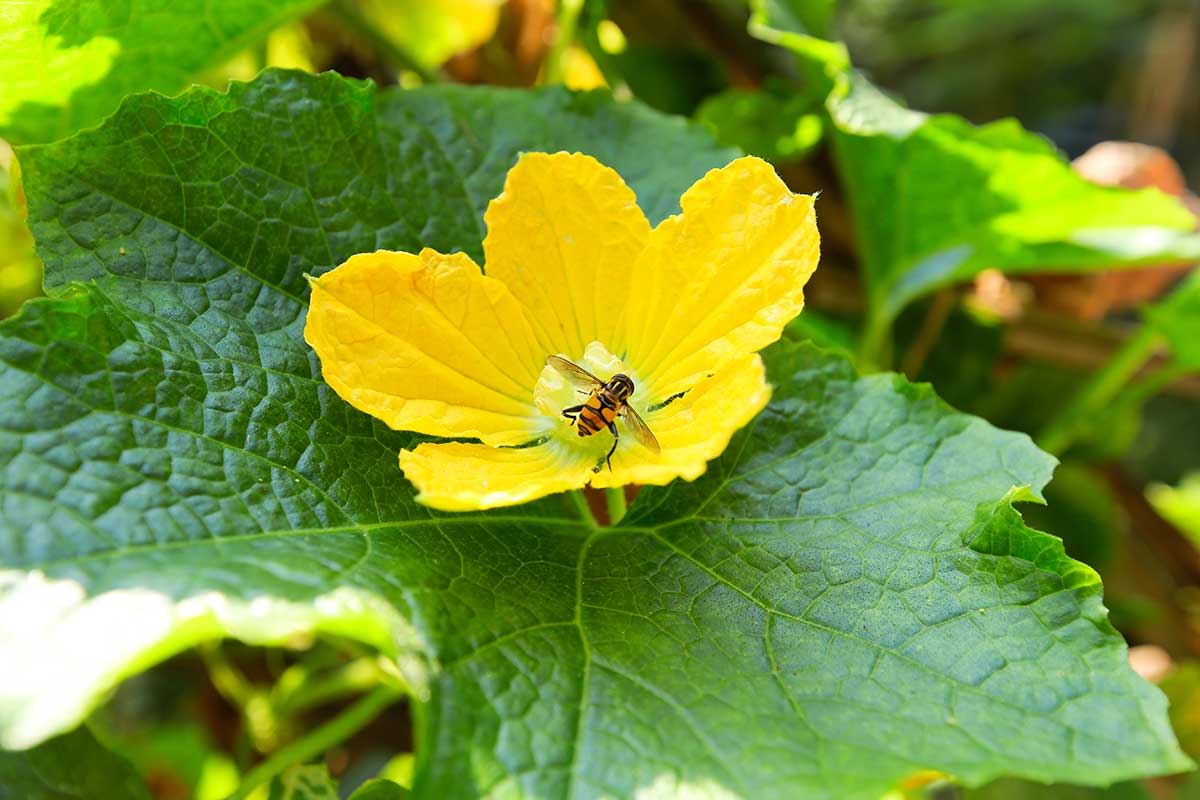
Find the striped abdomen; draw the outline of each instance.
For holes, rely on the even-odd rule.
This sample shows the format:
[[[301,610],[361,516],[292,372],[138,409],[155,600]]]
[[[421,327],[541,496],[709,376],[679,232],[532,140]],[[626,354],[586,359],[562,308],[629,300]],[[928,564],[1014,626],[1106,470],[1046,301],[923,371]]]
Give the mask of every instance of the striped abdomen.
[[[596,390],[590,395],[577,416],[577,430],[580,437],[590,436],[606,428],[616,417],[620,409],[621,401],[617,400],[607,386]]]

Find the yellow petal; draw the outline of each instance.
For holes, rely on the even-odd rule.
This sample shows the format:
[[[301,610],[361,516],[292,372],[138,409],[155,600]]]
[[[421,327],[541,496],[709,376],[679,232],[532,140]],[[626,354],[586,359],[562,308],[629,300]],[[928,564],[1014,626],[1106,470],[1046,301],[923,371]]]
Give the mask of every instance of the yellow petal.
[[[591,475],[592,460],[582,456],[582,452],[552,441],[526,448],[496,448],[469,443],[422,444],[412,451],[401,451],[399,461],[406,477],[420,491],[416,499],[423,504],[445,511],[483,509],[522,503],[550,494],[583,487]]]
[[[312,297],[304,337],[320,356],[324,378],[345,401],[396,428],[434,435],[478,438],[491,445],[518,444],[532,440],[545,425],[533,406],[533,388],[544,365],[545,351],[538,345],[520,304],[500,282],[484,275],[465,254],[443,255],[427,249],[418,255],[383,251],[355,256],[339,267],[312,282]]]
[[[686,389],[735,358],[760,349],[778,338],[782,329],[803,307],[803,287],[818,264],[819,242],[812,197],[791,193],[766,161],[746,156],[708,174],[685,193],[681,200],[683,213],[666,219],[652,231],[647,247],[636,264],[626,325],[627,361],[641,373],[652,396],[660,399]]]
[[[756,353],[731,361],[719,372],[702,380],[685,395],[657,411],[641,414],[662,447],[657,457],[632,439],[627,426],[617,423],[621,431],[621,443],[612,459],[612,472],[605,469],[593,476],[591,485],[597,488],[619,486],[631,483],[663,485],[678,477],[693,481],[706,470],[708,462],[724,450],[734,432],[748,423],[768,402],[771,390],[766,381],[763,363]]]
[[[636,204],[635,195],[616,172],[586,154],[524,154],[508,174],[503,193],[491,202],[485,215],[488,233],[483,245],[487,275],[502,281],[526,307],[546,354],[563,352],[577,356],[593,339],[603,342],[616,351],[620,344],[613,341],[618,317],[628,298],[633,264],[644,248],[651,227]]]

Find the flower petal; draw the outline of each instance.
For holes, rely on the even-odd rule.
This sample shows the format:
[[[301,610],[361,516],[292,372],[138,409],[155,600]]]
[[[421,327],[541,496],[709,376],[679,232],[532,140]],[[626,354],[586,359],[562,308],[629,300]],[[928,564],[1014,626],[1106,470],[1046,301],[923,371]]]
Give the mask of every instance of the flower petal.
[[[405,475],[419,490],[417,500],[425,505],[447,511],[483,509],[522,503],[550,494],[584,486],[591,475],[592,462],[579,451],[552,441],[523,448],[496,448],[470,443],[423,444],[411,451],[401,450],[399,460]]]
[[[803,307],[803,286],[818,264],[819,240],[811,196],[792,194],[765,160],[746,156],[709,173],[686,192],[680,201],[684,213],[666,219],[651,232],[649,243],[636,265],[626,321],[627,361],[640,372],[654,398],[664,398],[690,387],[736,357],[757,351],[778,338],[783,328]]]
[[[507,175],[504,192],[490,204],[484,218],[489,232],[483,244],[487,274],[504,282],[526,308],[547,354],[563,352],[578,356],[589,341],[600,340],[613,349],[618,317],[628,297],[633,265],[644,247],[651,227],[636,203],[635,195],[616,172],[584,154],[524,154]]]
[[[427,249],[419,255],[384,251],[354,256],[338,268],[311,282],[312,296],[304,337],[320,356],[324,378],[347,402],[396,428],[434,435],[473,437],[493,445],[520,444],[533,439],[544,424],[533,406],[533,389],[544,363],[545,353],[536,340],[520,304],[499,281],[482,275],[479,268],[465,254],[443,255]]]
[[[657,411],[642,415],[662,447],[657,457],[635,442],[625,426],[618,422],[622,435],[620,445],[612,459],[612,472],[605,469],[593,476],[591,485],[597,488],[619,486],[631,483],[663,485],[678,477],[693,481],[706,470],[708,462],[724,450],[734,432],[748,423],[768,402],[772,387],[766,382],[763,362],[756,353],[731,361],[719,372],[702,380],[685,395]]]

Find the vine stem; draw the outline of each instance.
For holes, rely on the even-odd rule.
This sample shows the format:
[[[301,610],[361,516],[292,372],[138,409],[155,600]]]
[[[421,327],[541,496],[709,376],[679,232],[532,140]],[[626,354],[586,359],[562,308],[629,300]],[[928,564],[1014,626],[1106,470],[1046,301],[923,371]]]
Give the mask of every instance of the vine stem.
[[[622,520],[626,513],[627,509],[627,505],[624,486],[610,488],[606,489],[607,508],[609,516],[609,526],[615,526]]]
[[[956,296],[953,288],[945,288],[936,293],[927,310],[918,333],[904,356],[900,371],[906,375],[910,381],[915,381],[926,359],[936,343],[955,305]]]
[[[1154,356],[1161,342],[1161,336],[1151,328],[1145,326],[1136,334],[1129,338],[1116,354],[1086,383],[1067,406],[1055,416],[1036,439],[1037,446],[1054,455],[1060,455],[1086,429],[1087,417],[1111,401]]]
[[[280,749],[248,772],[235,793],[227,800],[243,800],[258,787],[268,783],[275,777],[292,765],[306,762],[348,738],[376,718],[384,709],[404,696],[404,692],[393,686],[386,684],[377,687],[341,714]]]
[[[570,499],[576,510],[578,515],[583,522],[594,529],[599,529],[600,525],[591,511],[586,498],[582,490],[568,490],[566,493]]]
[[[858,366],[864,373],[877,371],[889,368],[891,359],[891,349],[892,345],[890,320],[880,308],[878,303],[872,302],[868,305],[865,328],[861,336],[858,353]]]
[[[1194,370],[1181,363],[1173,362],[1155,371],[1143,380],[1129,386],[1114,400],[1113,405],[1124,408],[1140,406],[1174,381],[1187,375]]]

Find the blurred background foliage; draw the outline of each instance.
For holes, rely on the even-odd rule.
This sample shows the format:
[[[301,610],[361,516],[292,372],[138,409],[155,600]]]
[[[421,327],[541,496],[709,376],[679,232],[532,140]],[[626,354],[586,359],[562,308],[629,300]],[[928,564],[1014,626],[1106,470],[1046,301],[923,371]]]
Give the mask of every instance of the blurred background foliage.
[[[889,364],[915,380],[931,382],[948,402],[1003,427],[1027,431],[1063,460],[1043,506],[1023,509],[1031,525],[1063,537],[1068,552],[1101,571],[1113,620],[1131,642],[1134,667],[1169,693],[1177,735],[1191,756],[1200,758],[1200,284],[1185,259],[1132,270],[1061,275],[1033,264],[1016,276],[989,269],[918,299],[899,312],[883,346],[861,362],[864,369]],[[282,18],[239,35],[240,48],[197,55],[172,87],[146,79],[145,87],[171,91],[195,81],[220,89],[269,65],[324,70],[406,87],[440,81],[520,86],[559,81],[575,89],[608,88],[615,96],[695,119],[721,142],[770,160],[795,191],[818,191],[824,255],[803,314],[786,333],[861,355],[868,305],[861,229],[832,149],[825,78],[792,54],[752,36],[748,4],[736,0],[333,0],[295,4]],[[759,14],[847,46],[850,61],[884,91],[923,111],[955,113],[978,125],[1012,116],[1053,143],[1087,180],[1106,185],[1156,188],[1200,211],[1192,192],[1200,183],[1200,0],[757,0]],[[302,732],[346,719],[346,704],[396,680],[372,655],[344,642],[321,640],[269,651],[231,644],[182,655],[128,683],[80,736],[80,748],[96,746],[91,735],[127,758],[160,798],[225,798],[254,763],[283,749]],[[373,775],[388,778],[371,796],[402,796],[412,769],[409,708],[394,704],[346,731],[312,781],[338,781],[342,798]],[[11,314],[40,287],[41,269],[27,228],[18,167],[8,143],[0,143],[0,317]],[[1094,791],[1007,781],[970,793],[932,773],[896,790],[896,798],[1200,798],[1200,782],[1164,779]],[[24,144],[22,120],[8,120],[12,144]],[[957,198],[945,195],[939,201],[949,218]]]

